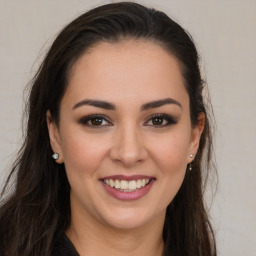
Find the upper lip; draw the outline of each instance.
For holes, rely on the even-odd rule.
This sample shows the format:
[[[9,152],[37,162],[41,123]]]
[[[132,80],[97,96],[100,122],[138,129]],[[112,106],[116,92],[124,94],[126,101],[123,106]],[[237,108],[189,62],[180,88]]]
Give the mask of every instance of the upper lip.
[[[133,180],[146,179],[154,179],[156,178],[152,176],[142,175],[133,175],[129,176],[123,175],[114,175],[110,176],[107,176],[99,179],[102,180],[110,179],[115,180],[124,180],[129,181]]]

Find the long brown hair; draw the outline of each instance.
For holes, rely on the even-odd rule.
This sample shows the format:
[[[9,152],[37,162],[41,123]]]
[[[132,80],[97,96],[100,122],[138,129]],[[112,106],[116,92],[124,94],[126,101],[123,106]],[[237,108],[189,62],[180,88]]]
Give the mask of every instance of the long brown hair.
[[[83,14],[65,27],[56,38],[34,78],[31,82],[31,88],[27,111],[28,119],[25,138],[5,187],[9,184],[12,177],[16,178],[14,191],[9,195],[2,198],[0,210],[0,251],[9,256],[33,256],[50,255],[53,244],[57,237],[68,228],[70,221],[70,201],[69,197],[70,187],[66,175],[64,165],[57,165],[51,158],[52,151],[50,146],[46,120],[46,111],[50,110],[54,121],[58,124],[60,103],[67,86],[71,68],[84,52],[100,41],[115,42],[127,39],[140,39],[154,42],[173,54],[179,60],[190,102],[191,121],[193,125],[197,124],[199,112],[204,112],[206,117],[205,128],[202,135],[198,152],[192,164],[193,171],[187,170],[184,181],[178,193],[167,209],[163,233],[163,237],[165,244],[165,256],[177,255],[182,256],[212,256],[216,255],[215,239],[203,198],[205,180],[208,176],[212,153],[212,140],[211,127],[203,96],[204,83],[200,74],[198,54],[190,35],[179,25],[162,12],[147,8],[139,4],[128,2],[124,2],[101,6]]]

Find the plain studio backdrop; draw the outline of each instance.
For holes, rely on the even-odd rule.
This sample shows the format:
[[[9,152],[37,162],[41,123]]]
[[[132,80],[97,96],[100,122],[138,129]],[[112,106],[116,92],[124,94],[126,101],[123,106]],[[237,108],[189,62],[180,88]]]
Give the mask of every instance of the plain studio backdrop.
[[[218,189],[211,208],[211,214],[217,238],[218,251],[220,256],[256,256],[256,123],[256,0],[157,0],[145,1],[141,0],[136,2],[164,11],[190,32],[196,43],[202,60],[201,64],[203,75],[206,76],[212,100],[217,126],[215,143],[217,164],[219,179]],[[23,92],[26,85],[33,76],[49,45],[63,26],[85,11],[95,6],[118,1],[60,0],[0,0],[0,165],[0,189],[7,175],[10,164],[20,144],[22,135],[21,116],[24,107]]]

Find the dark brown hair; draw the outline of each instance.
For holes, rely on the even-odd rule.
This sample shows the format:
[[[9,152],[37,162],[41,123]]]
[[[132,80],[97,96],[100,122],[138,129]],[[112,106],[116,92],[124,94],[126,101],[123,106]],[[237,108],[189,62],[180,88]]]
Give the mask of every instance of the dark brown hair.
[[[67,229],[70,223],[70,208],[69,195],[70,187],[66,175],[64,165],[58,165],[51,158],[52,151],[50,146],[46,120],[46,111],[50,110],[54,121],[58,124],[60,103],[67,86],[71,68],[84,52],[99,42],[117,42],[128,39],[147,40],[159,45],[175,56],[179,60],[190,102],[191,123],[197,125],[199,113],[204,112],[206,117],[205,128],[202,135],[198,152],[192,164],[193,171],[187,170],[184,181],[178,193],[167,209],[166,218],[163,231],[163,238],[165,242],[165,255],[194,256],[211,256],[216,255],[215,240],[203,199],[204,181],[203,177],[208,177],[212,151],[212,138],[209,118],[202,95],[204,87],[200,72],[198,54],[194,44],[188,33],[179,25],[162,12],[147,8],[139,4],[128,2],[124,2],[101,6],[85,13],[70,23],[62,30],[53,43],[31,84],[31,90],[28,105],[28,118],[26,135],[5,187],[9,185],[12,175],[16,178],[14,191],[8,196],[2,198],[0,210],[0,245],[4,255],[13,256],[33,256],[50,255],[53,244],[59,234]]]

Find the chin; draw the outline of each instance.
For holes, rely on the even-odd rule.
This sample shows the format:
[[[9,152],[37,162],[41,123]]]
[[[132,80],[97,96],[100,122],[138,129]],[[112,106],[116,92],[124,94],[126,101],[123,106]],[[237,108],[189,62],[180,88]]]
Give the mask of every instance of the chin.
[[[155,217],[147,213],[151,212],[153,211],[145,212],[140,211],[133,209],[124,209],[126,208],[116,211],[112,210],[108,216],[106,215],[103,217],[105,221],[105,223],[114,228],[117,229],[129,230],[139,228],[146,226],[153,221],[154,218]]]

